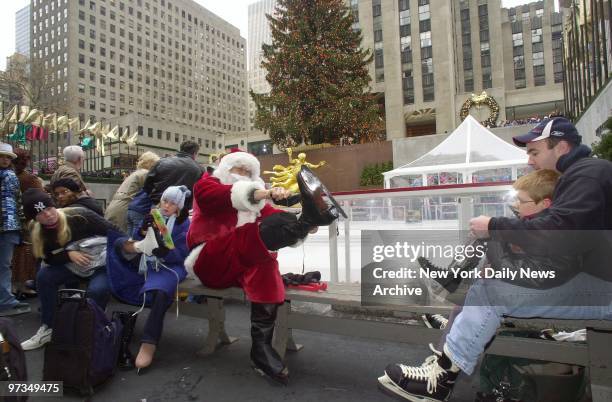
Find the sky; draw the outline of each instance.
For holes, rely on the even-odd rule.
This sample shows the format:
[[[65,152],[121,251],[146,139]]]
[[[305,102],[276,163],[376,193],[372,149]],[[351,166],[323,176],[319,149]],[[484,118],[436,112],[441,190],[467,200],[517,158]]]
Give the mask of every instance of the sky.
[[[11,55],[15,49],[15,12],[30,3],[30,0],[2,0],[0,3],[0,41],[0,70],[4,70],[6,63],[6,57]],[[257,1],[255,0],[194,0],[210,11],[239,28],[242,36],[248,39],[248,5]],[[502,5],[506,7],[510,7],[531,2],[532,0],[502,0]]]

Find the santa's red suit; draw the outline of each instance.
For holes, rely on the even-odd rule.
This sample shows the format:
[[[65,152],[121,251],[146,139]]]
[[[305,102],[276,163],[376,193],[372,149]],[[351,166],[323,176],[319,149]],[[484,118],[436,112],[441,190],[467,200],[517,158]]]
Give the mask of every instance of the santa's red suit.
[[[259,178],[260,168],[259,161],[252,155],[245,152],[233,152],[223,157],[213,175],[205,174],[194,186],[193,216],[187,239],[189,247],[192,251],[185,263],[188,270],[193,272],[205,286],[215,288],[242,287],[248,299],[256,303],[284,303],[285,292],[275,253],[269,252],[259,236],[259,223],[263,218],[281,211],[272,207],[262,200],[255,204],[248,200],[254,189],[265,189],[264,182]],[[235,176],[228,171],[235,166],[247,167],[251,174],[250,178]]]

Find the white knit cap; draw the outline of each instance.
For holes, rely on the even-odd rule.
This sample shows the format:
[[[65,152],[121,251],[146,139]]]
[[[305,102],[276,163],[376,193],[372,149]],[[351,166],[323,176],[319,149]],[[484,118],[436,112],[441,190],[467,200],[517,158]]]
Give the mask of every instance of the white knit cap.
[[[186,186],[183,185],[179,186],[171,186],[166,189],[161,196],[161,200],[173,203],[177,205],[180,211],[182,210],[185,204],[185,199],[191,195],[191,192]]]

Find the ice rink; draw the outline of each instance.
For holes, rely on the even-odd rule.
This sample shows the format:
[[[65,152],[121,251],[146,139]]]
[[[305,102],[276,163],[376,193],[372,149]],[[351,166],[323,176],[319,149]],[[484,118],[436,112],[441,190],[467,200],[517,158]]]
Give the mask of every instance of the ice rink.
[[[324,280],[330,280],[330,250],[329,227],[320,227],[316,234],[311,234],[303,244],[295,248],[285,248],[280,251],[278,257],[281,273],[299,273],[311,271],[320,271]],[[349,248],[350,252],[351,282],[359,282],[361,273],[361,230],[459,230],[459,220],[435,220],[412,223],[407,223],[400,221],[380,221],[350,221],[350,236]],[[339,280],[344,283],[346,276],[346,265],[345,259],[346,241],[344,221],[340,221],[338,227],[339,234],[337,242],[338,246],[338,266]],[[407,235],[415,236],[408,231]]]

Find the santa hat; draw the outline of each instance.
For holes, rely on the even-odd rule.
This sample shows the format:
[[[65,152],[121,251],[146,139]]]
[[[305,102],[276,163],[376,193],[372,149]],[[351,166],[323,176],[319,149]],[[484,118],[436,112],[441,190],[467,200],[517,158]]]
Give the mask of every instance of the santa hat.
[[[242,151],[239,149],[235,148],[221,158],[218,166],[214,171],[213,175],[221,180],[221,182],[227,183],[230,181],[224,179],[229,179],[230,170],[235,167],[244,167],[250,171],[252,180],[260,180],[260,163],[255,156],[247,152]]]

